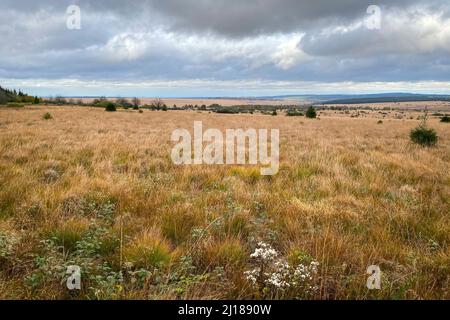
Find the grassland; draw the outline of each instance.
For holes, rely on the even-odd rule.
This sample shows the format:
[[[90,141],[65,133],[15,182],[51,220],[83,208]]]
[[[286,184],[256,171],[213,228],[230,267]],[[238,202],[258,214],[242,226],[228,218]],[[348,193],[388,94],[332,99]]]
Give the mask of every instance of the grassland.
[[[347,114],[323,113],[319,119],[254,114],[228,115],[194,111],[142,112],[126,110],[110,113],[95,108],[28,106],[21,109],[0,108],[0,298],[55,299],[229,299],[278,298],[295,299],[450,299],[450,126],[433,118],[428,123],[441,136],[436,148],[424,148],[411,144],[408,137],[411,129],[419,124],[416,115],[399,118],[388,113],[381,124],[376,116],[352,117]],[[201,120],[206,128],[279,128],[281,137],[279,174],[272,177],[261,177],[256,166],[174,166],[170,158],[170,133],[177,128],[192,128],[194,120]],[[259,266],[250,256],[261,241],[270,245],[292,265],[318,261],[317,273],[301,285],[282,289],[272,286],[254,286],[244,273]],[[82,291],[73,293],[65,287],[67,265],[79,265],[82,269]],[[366,268],[372,264],[379,265],[383,273],[381,290],[369,291],[366,287]],[[48,111],[53,119],[42,118]]]

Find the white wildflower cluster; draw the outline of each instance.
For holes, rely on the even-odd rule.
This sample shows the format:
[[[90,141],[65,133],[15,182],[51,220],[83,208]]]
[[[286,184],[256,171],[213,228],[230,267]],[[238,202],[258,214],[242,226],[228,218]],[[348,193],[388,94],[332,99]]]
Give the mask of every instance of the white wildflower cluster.
[[[265,273],[266,278],[267,276],[266,283],[280,289],[282,289],[289,288],[291,285],[289,281],[290,271],[291,268],[289,264],[285,261],[280,259],[274,263],[274,267],[272,272]]]
[[[291,266],[287,261],[279,256],[278,252],[269,245],[263,242],[259,242],[257,247],[250,257],[256,260],[258,266],[251,270],[245,272],[244,274],[247,280],[256,285],[284,290],[289,288],[302,286],[305,290],[309,292],[317,289],[312,284],[314,277],[317,273],[319,263],[313,260],[311,263],[307,264],[300,263],[295,267]]]
[[[315,292],[319,288],[310,284],[313,280],[315,275],[316,275],[319,264],[318,262],[313,260],[309,265],[307,263],[306,265],[301,263],[295,268],[293,276],[293,285],[297,286],[297,285],[301,284],[306,292]]]
[[[245,278],[254,284],[254,285],[257,283],[258,279],[259,275],[260,277],[261,270],[260,268],[256,268],[248,271],[245,271],[244,274],[247,277]]]
[[[257,247],[254,253],[250,255],[251,258],[260,259],[269,262],[277,258],[278,254],[276,250],[271,247],[270,245],[263,242],[259,242]]]
[[[302,280],[311,280],[313,276],[317,273],[317,269],[319,264],[317,261],[312,261],[309,265],[299,264],[295,269],[294,273],[294,277],[298,278]]]

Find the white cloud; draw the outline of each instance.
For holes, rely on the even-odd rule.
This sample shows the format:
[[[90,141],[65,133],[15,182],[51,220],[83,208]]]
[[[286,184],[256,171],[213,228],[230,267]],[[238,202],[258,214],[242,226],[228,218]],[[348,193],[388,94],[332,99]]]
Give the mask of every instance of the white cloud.
[[[142,34],[136,34],[122,33],[115,36],[109,40],[103,48],[104,52],[103,52],[110,61],[119,62],[125,60],[135,60],[141,57],[145,54],[148,47],[146,40]]]
[[[298,35],[300,36],[295,36],[279,45],[276,51],[272,56],[275,61],[276,66],[282,69],[286,70],[291,68],[301,63],[306,61],[311,58],[306,54],[299,48],[299,44],[303,35]]]
[[[267,64],[272,64],[277,67],[286,70],[304,61],[308,58],[298,47],[302,35],[297,33],[291,34],[280,34],[233,40],[213,35],[180,34],[158,28],[145,33],[122,33],[115,35],[102,46],[90,46],[87,51],[109,61],[117,62],[144,59],[156,56],[176,56],[192,63],[200,63],[205,64],[223,62],[234,59],[244,61],[252,70]]]

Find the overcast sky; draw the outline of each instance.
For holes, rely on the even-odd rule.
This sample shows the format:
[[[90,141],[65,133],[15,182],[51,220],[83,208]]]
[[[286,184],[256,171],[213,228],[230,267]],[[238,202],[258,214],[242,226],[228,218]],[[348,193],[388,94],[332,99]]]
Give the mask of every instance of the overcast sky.
[[[0,85],[21,88],[33,94],[43,95],[174,96],[248,96],[313,93],[422,92],[450,94],[450,0],[384,0],[380,1],[350,0],[146,0],[139,1],[97,0],[0,0]],[[67,28],[67,7],[74,4],[81,8],[81,30]],[[377,5],[380,9],[379,26],[376,11],[367,12],[368,5]]]

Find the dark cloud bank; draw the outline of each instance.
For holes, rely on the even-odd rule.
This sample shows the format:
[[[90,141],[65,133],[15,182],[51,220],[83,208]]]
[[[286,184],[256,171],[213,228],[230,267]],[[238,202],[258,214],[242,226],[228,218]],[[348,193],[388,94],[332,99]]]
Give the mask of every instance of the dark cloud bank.
[[[175,91],[180,84],[188,95],[190,86],[197,88],[196,80],[204,84],[205,96],[208,92],[221,93],[217,89],[222,82],[230,94],[234,92],[233,81],[240,90],[247,83],[274,84],[274,90],[279,90],[275,84],[287,83],[293,91],[297,82],[299,91],[309,82],[314,83],[317,89],[330,87],[330,83],[347,82],[358,88],[366,88],[369,83],[402,83],[405,90],[412,88],[443,92],[450,82],[450,3],[446,0],[399,0],[378,2],[355,0],[330,1],[266,0],[221,0],[75,1],[22,1],[1,0],[0,5],[0,78],[3,83],[28,87],[33,91],[43,93],[58,91],[71,93],[86,92],[83,83],[98,84],[97,89],[109,85],[118,87],[125,94],[134,90],[142,93],[147,86],[151,93],[160,91],[166,81]],[[66,7],[76,3],[81,9],[81,30],[66,29]],[[381,10],[381,29],[370,30],[365,23],[367,6],[375,3]]]

